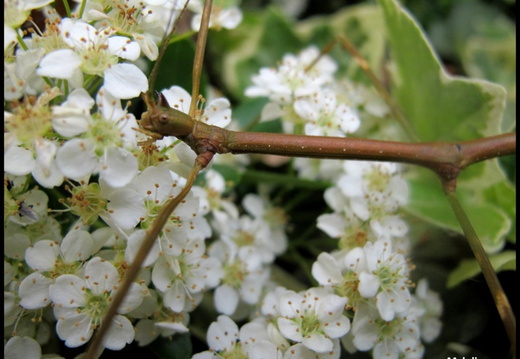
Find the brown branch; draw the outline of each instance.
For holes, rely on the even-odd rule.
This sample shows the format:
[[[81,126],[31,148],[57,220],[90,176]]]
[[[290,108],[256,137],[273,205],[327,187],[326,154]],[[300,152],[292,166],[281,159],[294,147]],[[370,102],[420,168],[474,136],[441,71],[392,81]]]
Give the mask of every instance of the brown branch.
[[[410,143],[362,139],[313,136],[288,135],[282,134],[239,132],[228,131],[227,145],[224,146],[227,151],[233,153],[255,153],[288,156],[339,159],[387,161],[413,164],[429,168],[436,172],[444,182],[453,183],[461,170],[474,163],[492,158],[516,153],[516,133],[510,133],[476,140],[460,142],[444,142]]]

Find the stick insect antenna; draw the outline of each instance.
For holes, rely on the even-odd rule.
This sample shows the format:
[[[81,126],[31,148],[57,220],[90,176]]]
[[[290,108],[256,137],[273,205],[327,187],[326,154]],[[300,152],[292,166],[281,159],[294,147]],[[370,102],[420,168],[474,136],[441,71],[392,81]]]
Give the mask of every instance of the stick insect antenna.
[[[209,22],[211,13],[212,5],[212,0],[205,0],[204,6],[199,33],[198,32],[197,44],[195,52],[193,70],[192,100],[190,105],[189,114],[193,119],[195,114],[197,102],[197,99],[199,95],[200,85],[200,80],[202,71],[205,48],[206,43],[209,29]]]
[[[154,94],[155,82],[157,78],[159,70],[161,64],[167,48],[173,36],[178,24],[187,8],[189,1],[190,0],[186,0],[184,5],[179,16],[175,20],[169,32],[165,34],[161,42],[161,47],[160,45],[158,56],[150,74],[149,78],[148,85],[149,90],[143,95],[143,99],[148,107],[149,108],[154,105]],[[172,9],[172,14],[168,23],[167,28],[169,28],[174,17],[176,10]]]

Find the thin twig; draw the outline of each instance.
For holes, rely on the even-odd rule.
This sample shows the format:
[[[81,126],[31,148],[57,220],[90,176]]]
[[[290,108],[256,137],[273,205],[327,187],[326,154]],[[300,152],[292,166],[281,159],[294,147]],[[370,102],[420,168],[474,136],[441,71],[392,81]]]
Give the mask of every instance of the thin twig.
[[[447,192],[446,195],[469,244],[478,263],[494,300],[500,316],[504,325],[511,344],[511,352],[516,353],[516,319],[510,303],[501,285],[495,272],[483,247],[474,229],[465,212],[461,206],[454,192]]]
[[[123,281],[119,287],[103,320],[93,339],[86,355],[86,359],[96,359],[102,353],[99,350],[102,340],[112,324],[112,320],[116,314],[130,287],[137,275],[140,269],[142,264],[149,253],[160,233],[175,209],[187,195],[191,189],[197,175],[202,168],[200,163],[197,161],[188,178],[185,186],[177,196],[169,200],[161,209],[152,226],[147,232],[145,237],[134,259],[126,273]]]
[[[346,51],[350,53],[370,80],[380,95],[388,105],[392,113],[396,119],[401,125],[407,134],[413,141],[418,142],[419,139],[413,128],[402,112],[400,108],[380,81],[371,69],[367,61],[363,57],[352,43],[344,36],[338,36],[337,38],[340,44]]]

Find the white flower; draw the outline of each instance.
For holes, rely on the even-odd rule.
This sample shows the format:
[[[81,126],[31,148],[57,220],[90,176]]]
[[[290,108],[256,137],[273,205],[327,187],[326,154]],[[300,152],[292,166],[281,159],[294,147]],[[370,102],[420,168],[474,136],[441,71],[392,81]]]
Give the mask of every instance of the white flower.
[[[248,194],[243,198],[242,202],[244,209],[252,216],[262,229],[267,227],[271,233],[267,236],[270,240],[264,244],[276,255],[279,255],[285,251],[287,246],[287,237],[285,233],[285,229],[287,222],[287,216],[283,209],[283,208],[275,206],[264,197],[254,194]]]
[[[337,186],[325,190],[325,199],[335,213],[335,219],[326,214],[322,219],[320,226],[330,235],[334,237],[342,237],[348,240],[355,231],[365,232],[366,240],[381,239],[402,239],[402,247],[406,249],[406,242],[404,238],[408,231],[407,223],[397,214],[398,209],[407,202],[408,192],[407,182],[400,176],[397,164],[393,163],[354,161],[345,161],[344,168],[346,173],[337,179]],[[354,219],[353,215],[359,219]]]
[[[81,138],[74,138],[67,141],[58,149],[56,160],[58,167],[65,176],[79,181],[86,178],[95,173],[99,173],[102,181],[113,187],[121,187],[127,185],[137,173],[138,167],[137,160],[129,150],[136,148],[136,138],[134,128],[138,126],[135,117],[121,108],[120,101],[101,89],[98,93],[96,101],[100,112],[89,116],[89,110],[93,102],[83,88],[69,94],[69,100],[59,107],[53,109],[54,118],[53,123],[57,132],[64,136],[73,136],[81,134]]]
[[[251,305],[258,303],[264,287],[267,283],[270,273],[269,268],[264,268],[253,271],[244,270],[244,266],[241,262],[237,261],[231,264],[224,263],[224,269],[225,273],[222,279],[222,284],[216,288],[214,296],[215,306],[218,312],[229,315],[233,315],[242,302]]]
[[[277,323],[280,332],[287,338],[295,342],[300,342],[309,349],[318,353],[324,353],[333,351],[334,345],[332,339],[340,338],[350,330],[350,320],[342,313],[349,299],[335,295],[322,288],[312,288],[301,294],[292,291],[288,291],[281,296],[279,309],[282,316],[278,318]]]
[[[252,267],[246,262],[239,257],[238,247],[234,242],[218,240],[209,248],[209,253],[210,257],[218,258],[223,264],[224,273],[221,285],[216,288],[214,299],[217,311],[224,314],[231,315],[235,312],[241,301],[250,304],[255,304],[259,302],[262,290],[266,284],[270,274],[269,267],[256,265]]]
[[[71,80],[73,86],[77,88],[82,86],[82,72],[89,75],[104,76],[104,87],[114,98],[123,99],[137,97],[140,93],[148,91],[148,82],[146,76],[137,66],[127,63],[118,63],[119,57],[129,60],[136,60],[140,52],[140,48],[137,42],[132,42],[127,37],[113,36],[113,31],[109,29],[99,30],[81,20],[73,20],[69,18],[63,18],[59,26],[63,40],[72,49],[60,49],[53,51],[45,56],[40,63],[37,73],[42,76]]]
[[[225,315],[220,315],[215,322],[211,323],[207,332],[207,342],[210,349],[204,352],[196,354],[191,358],[196,359],[207,359],[216,357],[221,357],[232,358],[230,357],[257,359],[266,358],[281,359],[282,355],[281,350],[276,347],[276,345],[269,340],[265,326],[262,319],[256,320],[246,324],[239,331],[238,327],[234,321]]]
[[[223,274],[221,264],[216,258],[204,257],[205,247],[203,240],[186,240],[184,241],[177,241],[177,247],[180,247],[180,254],[176,256],[162,255],[155,264],[152,273],[152,280],[157,289],[163,293],[163,304],[175,312],[181,312],[195,306],[192,305],[187,307],[189,300],[197,294],[214,287],[218,285]]]
[[[143,301],[143,305],[146,305],[146,302],[153,302],[154,308],[153,314],[153,319],[146,319],[149,315],[144,315],[145,319],[142,319],[136,324],[136,335],[135,339],[139,344],[141,346],[146,346],[160,336],[169,337],[177,333],[185,333],[189,332],[188,326],[189,322],[189,313],[185,312],[177,313],[171,311],[167,311],[157,303],[157,293],[152,290],[150,296],[146,296]],[[128,315],[134,316],[135,310]]]
[[[353,308],[356,310],[358,303],[364,300],[359,290],[359,286],[360,282],[358,273],[346,266],[346,256],[344,251],[335,253],[332,255],[325,252],[320,254],[312,267],[312,275],[318,282],[322,286],[330,288],[339,296],[348,298],[349,302],[348,303],[347,309]],[[352,250],[346,255],[350,255],[356,250]]]
[[[130,230],[140,223],[141,228],[148,229],[152,224],[160,210],[167,201],[177,196],[184,186],[186,181],[182,178],[164,166],[149,167],[142,171],[127,187],[114,189],[106,196],[110,201],[107,214],[101,216],[121,230]],[[167,223],[161,239],[163,248],[168,254],[177,255],[180,249],[174,249],[173,253],[169,248],[173,246],[167,242],[179,235],[180,239],[186,236],[191,239],[203,239],[211,236],[211,229],[205,218],[198,214],[199,202],[190,192],[186,197],[177,207]]]
[[[443,307],[442,302],[439,297],[439,295],[428,288],[428,280],[424,279],[419,280],[416,287],[415,296],[411,297],[413,298],[412,309],[409,311],[415,311],[417,314],[421,331],[421,336],[426,343],[430,343],[438,337],[441,331],[442,323],[439,319],[442,313]]]
[[[253,219],[246,215],[242,215],[239,219],[229,223],[226,228],[223,228],[224,232],[220,234],[220,239],[224,242],[237,253],[237,257],[246,265],[247,270],[252,271],[262,268],[265,265],[271,264],[274,260],[276,255],[280,254],[286,249],[286,239],[284,233],[279,231],[272,231],[268,224],[261,218]]]
[[[279,307],[280,305],[280,300],[281,296],[285,294],[287,290],[286,287],[278,286],[273,289],[267,292],[262,299],[261,306],[261,314],[268,317],[276,317],[281,316]]]
[[[409,309],[411,302],[411,295],[408,288],[408,276],[409,268],[403,255],[392,251],[391,243],[383,240],[377,240],[379,241],[366,243],[363,249],[359,248],[355,248],[349,252],[345,258],[345,266],[355,271],[359,277],[359,285],[358,290],[362,297],[367,298],[376,297],[376,305],[382,320],[391,321],[397,313],[403,313]]]
[[[25,256],[26,250],[30,245],[31,243],[35,243],[40,240],[49,238],[58,243],[62,241],[61,227],[57,220],[50,216],[45,215],[40,217],[37,222],[32,221],[30,224],[22,225],[16,223],[12,221],[6,222],[4,230],[5,237],[4,250],[4,255],[9,258],[18,259],[23,259]]]
[[[53,0],[12,0],[4,2],[4,24],[12,28],[16,28],[22,25],[26,21],[30,14],[31,10],[41,8],[51,3]]]
[[[109,27],[119,34],[125,35],[130,37],[138,43],[142,52],[152,61],[156,60],[158,55],[158,49],[157,44],[162,38],[170,21],[176,20],[171,18],[175,10],[179,10],[182,5],[177,1],[172,2],[154,3],[149,1],[143,2],[135,0],[125,1],[117,0],[110,3],[105,1],[95,2],[87,2],[86,5],[83,20],[90,22],[96,21],[98,25]]]
[[[42,308],[50,304],[49,293],[49,287],[54,282],[51,278],[56,277],[61,274],[66,274],[77,273],[80,268],[81,263],[91,256],[93,247],[93,240],[91,236],[88,232],[80,230],[72,230],[65,237],[60,245],[50,240],[42,240],[37,242],[26,250],[25,261],[35,272],[26,277],[20,284],[19,294],[21,298],[20,305],[27,309],[33,309]]]
[[[54,304],[54,311],[58,321],[56,328],[58,335],[68,347],[78,347],[89,341],[93,334],[93,330],[100,325],[118,287],[119,275],[116,268],[110,263],[96,256],[85,265],[85,273],[84,278],[68,274],[60,276],[50,288],[50,296]],[[139,306],[143,299],[140,287],[133,283],[125,299],[119,308],[118,313],[113,319],[109,330],[103,341],[105,347],[112,350],[120,350],[128,343],[133,341],[135,334],[133,326],[127,317],[121,315],[131,311]]]
[[[21,98],[25,94],[35,95],[38,93],[44,92],[44,83],[41,77],[36,74],[36,70],[40,62],[44,55],[44,50],[39,48],[24,50],[20,48],[16,52],[13,63],[6,59],[4,62],[4,98],[7,100],[13,100]]]
[[[339,359],[341,354],[341,348],[338,339],[332,340],[333,344],[333,348],[331,351],[323,353],[317,353],[311,350],[304,345],[300,343],[295,344],[286,350],[283,359],[304,359]]]
[[[12,113],[4,112],[4,125],[7,131],[4,135],[5,144],[4,151],[4,170],[10,174],[21,175],[32,173],[34,178],[43,186],[49,188],[61,185],[63,178],[54,161],[58,145],[45,137],[51,128],[51,113],[48,103],[59,94],[58,88],[53,88],[39,96],[35,104],[26,99],[20,106],[14,108]]]
[[[320,57],[318,61],[309,69],[307,68],[319,57],[320,53],[318,48],[313,46],[305,49],[297,56],[290,54],[285,55],[277,69],[267,68],[261,68],[260,73],[252,78],[254,85],[246,89],[246,96],[254,97],[267,96],[273,102],[280,105],[291,105],[296,98],[304,96],[309,96],[319,91],[321,86],[332,81],[332,76],[337,68],[336,63],[327,55]]]
[[[305,133],[306,135],[343,137],[356,131],[360,125],[360,120],[356,112],[351,108],[345,104],[338,101],[336,93],[329,89],[324,89],[311,95],[296,99],[294,103],[294,110],[303,120],[305,124]]]
[[[324,214],[320,215],[317,220],[317,227],[333,238],[339,239],[338,246],[341,249],[349,250],[358,246],[362,246],[368,241],[374,241],[378,238],[371,229],[369,225],[354,215],[350,209],[347,207],[342,210],[344,211]],[[325,198],[330,197],[329,195],[336,193],[338,189],[334,187],[329,187],[325,193]],[[343,197],[340,193],[337,197],[340,201]]]
[[[397,316],[391,321],[382,320],[378,317],[377,312],[371,309],[372,302],[359,305],[353,320],[351,333],[354,346],[361,351],[367,351],[372,349],[373,358],[390,358],[397,359],[401,357],[410,358],[421,358],[424,348],[419,340],[420,336],[420,332],[414,318],[409,318],[406,316]]]
[[[238,208],[230,198],[226,198],[224,194],[226,190],[226,185],[224,177],[218,172],[212,169],[209,169],[204,172],[205,183],[203,187],[195,186],[192,189],[195,197],[199,200],[200,206],[200,213],[205,214],[211,214],[212,220],[212,227],[216,230],[222,233],[227,227],[229,222],[238,220],[239,214]]]
[[[315,261],[312,267],[312,273],[314,278],[322,285],[327,286],[331,286],[336,285],[342,282],[343,278],[342,270],[344,269],[333,256],[326,252],[322,252],[318,257],[316,263]]]
[[[223,128],[227,127],[231,121],[231,115],[230,102],[226,98],[220,97],[221,98],[212,99],[205,105],[203,110],[198,110],[194,117],[195,120],[202,121],[208,124]],[[188,114],[191,104],[192,99],[190,94],[185,90],[178,86],[173,86],[160,92],[165,96],[165,97],[170,107],[185,113]]]
[[[371,218],[381,218],[382,216],[376,211],[390,213],[394,212],[401,206],[407,203],[408,189],[407,184],[400,175],[398,164],[386,162],[345,161],[344,166],[346,174],[338,180],[338,186],[346,197],[350,199],[352,208],[357,216],[364,220]],[[399,232],[407,231],[400,228]]]

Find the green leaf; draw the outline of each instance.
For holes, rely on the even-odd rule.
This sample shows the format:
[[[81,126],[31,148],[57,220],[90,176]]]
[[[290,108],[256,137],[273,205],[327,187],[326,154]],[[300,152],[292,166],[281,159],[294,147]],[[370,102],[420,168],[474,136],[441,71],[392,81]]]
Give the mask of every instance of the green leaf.
[[[447,280],[447,287],[451,288],[468,279],[478,275],[481,271],[477,261],[474,259],[470,259],[466,260],[463,260],[459,265],[449,276]],[[489,257],[491,263],[496,272],[507,270],[516,270],[516,251],[505,251]]]
[[[482,1],[461,1],[453,3],[453,8],[449,15],[436,22],[430,30],[431,38],[437,49],[446,57],[460,62],[465,72],[469,76],[488,80],[504,86],[507,92],[507,101],[501,130],[505,132],[512,131],[516,123],[516,24],[501,11],[496,4],[486,3]]]
[[[497,36],[494,34],[489,34],[478,36],[472,36],[465,44],[462,51],[462,57],[463,65],[466,71],[470,76],[482,78],[501,84],[507,90],[506,107],[501,128],[502,132],[512,131],[516,126],[516,34],[514,25],[508,23],[491,24],[497,26],[504,25],[506,33]]]
[[[483,80],[454,77],[446,73],[429,41],[419,26],[410,14],[393,0],[380,0],[384,15],[394,66],[392,74],[394,96],[419,137],[423,141],[461,141],[499,134],[505,101],[505,91],[503,87]],[[497,203],[496,197],[483,189],[494,188],[504,194],[513,195],[514,189],[507,182],[505,175],[498,165],[498,161],[494,159],[471,166],[463,171],[458,180],[457,195],[486,250],[493,253],[503,246],[504,239],[512,227],[512,220],[515,216],[515,202],[503,200]],[[407,211],[432,223],[462,233],[437,178],[418,169],[410,180],[411,198]]]
[[[171,359],[187,359],[191,358],[192,354],[192,348],[190,334],[186,333],[184,334],[177,334],[171,338],[160,338],[153,342],[150,346],[150,350],[156,354],[158,358]]]
[[[462,78],[449,75],[442,67],[436,54],[422,30],[410,14],[393,0],[380,0],[383,11],[394,64],[392,75],[394,96],[420,139],[424,141],[446,140],[457,141],[499,134],[505,103],[505,91],[503,87],[483,80]]]
[[[514,199],[510,199],[507,204],[505,199],[498,203],[494,199],[493,192],[488,193],[483,190],[475,191],[460,185],[457,190],[457,195],[486,251],[492,253],[502,248],[506,235],[511,232],[513,220],[510,213],[516,211],[513,207]],[[405,210],[411,214],[438,226],[455,231],[462,234],[462,230],[443,192],[439,180],[425,169],[417,169],[413,177],[408,179],[410,190],[410,200]],[[501,182],[491,187],[501,194],[511,194],[511,188],[503,184],[506,182]],[[505,205],[508,210],[503,209],[501,205]]]

